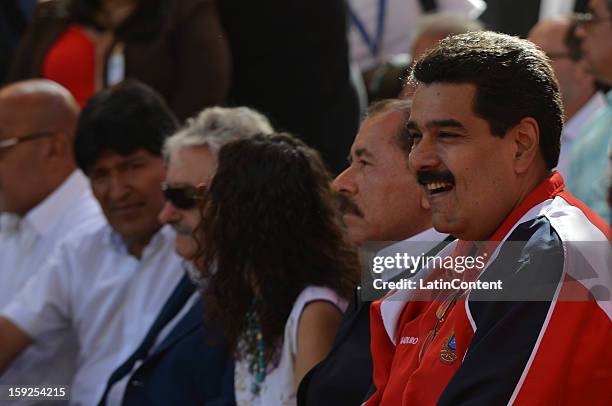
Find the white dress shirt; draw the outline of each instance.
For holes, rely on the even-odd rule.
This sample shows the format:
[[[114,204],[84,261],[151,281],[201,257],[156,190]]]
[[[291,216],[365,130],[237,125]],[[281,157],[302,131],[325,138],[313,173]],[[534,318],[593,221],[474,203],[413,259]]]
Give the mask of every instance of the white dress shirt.
[[[373,43],[379,41],[379,52],[375,55],[355,22],[351,21],[349,35],[351,61],[356,63],[362,71],[371,69],[395,55],[409,53],[413,40],[413,33],[416,21],[423,13],[419,0],[384,0],[386,6],[381,30],[382,38],[377,38],[379,22],[378,17],[383,0],[349,0],[348,3],[353,13],[363,28],[369,40]],[[486,9],[486,3],[482,0],[437,0],[438,11],[463,15],[475,19]]]
[[[109,225],[105,225],[90,233],[64,241],[37,276],[29,281],[13,302],[3,311],[4,315],[12,320],[29,335],[36,340],[47,334],[62,336],[71,332],[76,334],[80,346],[76,373],[71,385],[71,405],[94,406],[101,397],[111,373],[139,346],[166,301],[184,273],[181,260],[174,252],[175,233],[169,226],[165,226],[152,238],[139,259],[129,254],[125,244]]]
[[[105,221],[97,202],[93,196],[87,179],[80,170],[75,170],[57,189],[22,218],[8,213],[0,214],[0,309],[7,305],[25,284],[29,278],[36,274],[57,245],[70,234],[84,232],[100,226]],[[46,336],[22,354],[0,378],[0,385],[28,384],[33,385],[47,385],[70,384],[74,373],[77,353],[74,338],[58,341],[52,336]],[[22,405],[33,404],[33,401],[16,401],[12,404]]]
[[[570,180],[570,158],[572,147],[583,127],[589,123],[592,119],[598,115],[607,104],[606,99],[604,94],[600,92],[596,92],[589,101],[564,124],[561,139],[561,147],[558,165],[556,169],[560,172],[567,184]]]

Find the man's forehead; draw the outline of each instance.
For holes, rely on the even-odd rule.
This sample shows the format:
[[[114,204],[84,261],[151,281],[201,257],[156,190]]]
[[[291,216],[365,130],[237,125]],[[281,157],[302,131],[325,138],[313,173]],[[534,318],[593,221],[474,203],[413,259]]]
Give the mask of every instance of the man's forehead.
[[[415,127],[448,126],[459,127],[465,125],[465,120],[475,116],[473,109],[473,103],[475,92],[475,85],[471,84],[460,84],[434,83],[429,85],[419,84],[414,95],[411,113],[407,121],[407,127]]]
[[[390,110],[389,111],[381,112],[367,118],[363,123],[353,145],[352,151],[355,152],[361,149],[365,149],[371,153],[373,148],[383,142],[390,141],[402,127],[407,116],[404,111]]]
[[[201,145],[199,146],[183,146],[170,155],[167,165],[167,181],[172,182],[195,183],[200,183],[206,181],[212,174],[216,167],[216,157],[207,145]]]
[[[158,160],[161,162],[162,158],[151,153],[142,147],[132,152],[126,154],[122,154],[116,151],[110,150],[105,150],[101,152],[99,156],[92,165],[92,169],[106,167],[112,167],[124,164],[136,160]]]

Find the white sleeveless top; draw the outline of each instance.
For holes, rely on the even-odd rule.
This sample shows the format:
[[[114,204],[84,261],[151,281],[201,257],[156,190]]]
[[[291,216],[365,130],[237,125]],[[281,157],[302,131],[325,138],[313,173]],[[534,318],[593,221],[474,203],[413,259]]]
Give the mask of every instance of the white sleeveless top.
[[[252,406],[296,406],[296,389],[294,379],[295,360],[297,351],[297,335],[300,318],[304,308],[308,303],[321,300],[328,301],[336,305],[343,313],[348,303],[334,291],[326,287],[316,287],[312,286],[304,289],[297,298],[285,326],[281,355],[277,367],[268,371],[257,395],[251,393],[251,386],[253,382],[253,377],[249,372],[249,361],[245,359],[236,362],[234,376],[234,387],[237,406]]]

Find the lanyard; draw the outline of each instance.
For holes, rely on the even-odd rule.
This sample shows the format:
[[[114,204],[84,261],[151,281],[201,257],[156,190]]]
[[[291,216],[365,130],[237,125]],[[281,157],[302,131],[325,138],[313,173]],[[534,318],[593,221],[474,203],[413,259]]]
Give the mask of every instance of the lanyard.
[[[367,31],[363,22],[355,13],[349,5],[349,11],[352,23],[354,24],[373,57],[377,57],[380,52],[380,50],[384,33],[385,13],[386,7],[386,0],[379,0],[378,5],[378,11],[376,29],[375,37],[373,39]]]

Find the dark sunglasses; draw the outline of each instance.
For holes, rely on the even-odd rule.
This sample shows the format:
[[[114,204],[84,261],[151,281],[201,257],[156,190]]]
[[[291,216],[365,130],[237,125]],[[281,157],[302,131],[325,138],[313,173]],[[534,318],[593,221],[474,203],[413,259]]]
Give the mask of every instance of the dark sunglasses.
[[[200,184],[196,186],[184,183],[171,184],[167,182],[161,182],[161,189],[167,201],[177,208],[186,210],[195,208],[197,206],[198,202],[204,199],[204,193],[206,189],[206,185]]]

